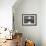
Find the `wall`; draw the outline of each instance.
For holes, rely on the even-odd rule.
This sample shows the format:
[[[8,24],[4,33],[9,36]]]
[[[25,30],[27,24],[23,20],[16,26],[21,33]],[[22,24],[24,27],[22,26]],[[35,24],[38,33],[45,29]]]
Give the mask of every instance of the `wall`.
[[[41,37],[42,39],[41,38],[42,42],[42,46],[46,46],[46,0],[42,0],[41,3]]]
[[[25,40],[27,38],[27,39],[30,39],[33,40],[35,42],[36,46],[41,46],[41,33],[40,32],[42,31],[40,29],[41,26],[40,26],[40,23],[41,23],[41,18],[40,18],[41,17],[41,1],[40,0],[22,0],[22,1],[21,0],[20,1],[18,0],[18,2],[15,3],[15,5],[13,6],[13,14],[14,14],[14,19],[15,21],[14,21],[14,24],[15,24],[15,30],[18,30],[18,32],[22,32],[23,33],[23,36]],[[37,14],[37,26],[22,26],[22,14]],[[18,2],[19,2],[19,3]]]
[[[10,29],[12,29],[12,8],[13,4],[17,1],[15,0],[0,0],[0,27],[6,27]]]
[[[5,29],[3,29],[5,27],[9,29],[10,31],[12,28],[12,14],[13,16],[12,11],[12,7],[16,1],[17,0],[0,0],[0,32],[1,32]],[[5,38],[5,37],[6,33],[5,35],[6,31],[4,34],[4,32],[0,34],[0,38]],[[7,32],[9,36],[11,34]],[[1,29],[2,26],[3,28]]]

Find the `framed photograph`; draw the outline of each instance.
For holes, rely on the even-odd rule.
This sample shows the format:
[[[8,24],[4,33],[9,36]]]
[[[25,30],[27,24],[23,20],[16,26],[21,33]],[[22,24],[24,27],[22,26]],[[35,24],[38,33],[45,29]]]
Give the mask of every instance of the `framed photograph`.
[[[37,14],[22,14],[22,25],[25,26],[36,26],[37,24]]]

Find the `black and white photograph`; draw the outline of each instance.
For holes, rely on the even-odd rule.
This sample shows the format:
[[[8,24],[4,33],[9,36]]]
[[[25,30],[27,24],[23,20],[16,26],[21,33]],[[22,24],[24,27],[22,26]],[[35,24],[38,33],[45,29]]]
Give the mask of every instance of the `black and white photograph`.
[[[33,26],[37,25],[37,14],[22,14],[22,25],[29,26]]]

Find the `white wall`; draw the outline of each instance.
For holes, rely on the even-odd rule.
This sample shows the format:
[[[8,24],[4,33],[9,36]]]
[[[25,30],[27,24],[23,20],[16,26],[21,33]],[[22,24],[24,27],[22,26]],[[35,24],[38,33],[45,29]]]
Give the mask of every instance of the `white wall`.
[[[21,0],[20,1],[18,0],[18,2],[20,2],[19,4],[18,3],[15,3],[15,5],[13,6],[14,19],[15,19],[14,25],[15,24],[15,30],[18,30],[18,32],[22,32],[23,33],[23,36],[25,38],[27,37],[29,39],[33,40],[35,42],[36,46],[41,46],[41,33],[40,32],[41,32],[41,30],[40,27],[41,27],[40,24],[41,23],[41,1],[40,0],[22,0],[22,2],[20,2]],[[22,26],[22,14],[37,14],[37,26]],[[18,5],[16,6],[16,5]]]
[[[46,0],[42,0],[41,3],[41,34],[42,42],[42,46],[46,46]]]
[[[12,18],[12,14],[13,16],[12,11],[12,7],[16,1],[17,0],[0,0],[0,27],[5,27],[9,29],[10,31],[12,28],[12,21],[13,23]],[[6,31],[5,34],[3,30],[3,33],[0,34],[0,38],[5,38],[5,35]],[[0,32],[2,32],[2,29],[0,29]],[[7,31],[8,35],[11,35],[8,33]],[[8,36],[8,38],[9,38],[9,37]]]
[[[0,0],[0,27],[6,27],[10,29],[12,28],[12,8],[13,4],[17,1],[15,0]]]

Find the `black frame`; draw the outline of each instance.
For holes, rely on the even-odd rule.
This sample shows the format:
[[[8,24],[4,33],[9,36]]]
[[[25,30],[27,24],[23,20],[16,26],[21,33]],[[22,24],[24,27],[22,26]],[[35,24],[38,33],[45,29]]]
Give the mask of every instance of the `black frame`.
[[[37,14],[22,14],[22,26],[36,26],[37,25]],[[29,15],[30,17],[33,17],[33,21],[34,21],[34,23],[31,23],[29,24],[29,23],[24,23],[25,18],[28,20],[27,17],[29,18]],[[31,19],[29,20],[31,22]],[[24,18],[24,17],[26,17]]]

